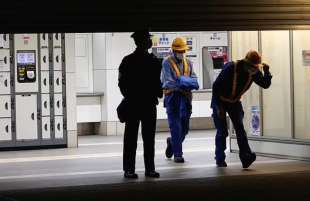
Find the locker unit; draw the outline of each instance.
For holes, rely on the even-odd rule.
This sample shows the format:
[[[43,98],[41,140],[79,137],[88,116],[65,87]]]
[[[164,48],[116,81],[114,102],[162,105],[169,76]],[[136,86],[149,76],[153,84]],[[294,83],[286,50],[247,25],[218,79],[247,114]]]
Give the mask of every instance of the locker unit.
[[[22,95],[16,95],[16,136],[17,140],[33,140],[38,139],[38,135],[37,114],[37,95],[35,94],[26,94]]]
[[[11,80],[10,76],[10,72],[0,72],[0,94],[10,94],[10,82]]]
[[[0,118],[0,141],[7,141],[12,140],[11,123],[11,118]]]
[[[9,45],[10,45],[9,38],[9,34],[0,34],[0,48],[9,49],[10,48]]]
[[[8,49],[0,49],[0,71],[10,71],[10,50]]]
[[[9,95],[0,95],[0,118],[11,117],[11,96]]]
[[[66,111],[64,107],[64,103],[66,96],[65,91],[65,64],[63,59],[65,53],[62,48],[64,47],[64,34],[57,33],[51,34],[40,33],[42,34],[0,34],[0,148],[12,148],[27,147],[59,145],[65,146],[67,142],[66,137]]]

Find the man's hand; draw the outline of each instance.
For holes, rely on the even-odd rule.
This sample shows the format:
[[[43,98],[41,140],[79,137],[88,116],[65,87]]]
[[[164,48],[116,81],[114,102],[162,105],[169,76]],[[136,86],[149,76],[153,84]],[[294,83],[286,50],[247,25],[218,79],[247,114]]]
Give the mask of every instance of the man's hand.
[[[263,66],[263,70],[264,72],[268,72],[270,67],[268,67],[270,66],[264,63],[262,64]]]

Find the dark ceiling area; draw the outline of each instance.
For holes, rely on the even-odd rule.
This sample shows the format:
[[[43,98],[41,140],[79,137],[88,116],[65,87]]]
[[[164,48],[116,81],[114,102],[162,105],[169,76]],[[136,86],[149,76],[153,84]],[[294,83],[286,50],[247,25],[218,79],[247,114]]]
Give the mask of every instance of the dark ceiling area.
[[[238,30],[299,29],[310,29],[310,0],[196,0],[162,0],[142,1],[98,0],[77,0],[73,1],[61,0],[40,1],[28,0],[11,0],[1,2],[0,11],[0,32],[5,33],[48,32],[128,32],[148,27],[153,31],[181,31]]]

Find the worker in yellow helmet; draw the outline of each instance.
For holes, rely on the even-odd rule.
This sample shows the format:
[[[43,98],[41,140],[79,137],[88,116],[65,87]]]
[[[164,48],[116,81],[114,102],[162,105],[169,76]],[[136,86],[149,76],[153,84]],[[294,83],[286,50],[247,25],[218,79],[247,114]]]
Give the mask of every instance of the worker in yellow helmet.
[[[212,95],[211,108],[213,108],[213,114],[212,114],[217,132],[215,142],[216,146],[215,155],[216,163],[218,167],[227,167],[225,160],[226,138],[228,135],[226,117],[226,112],[231,119],[236,132],[239,149],[239,155],[243,168],[247,168],[256,160],[256,156],[254,152],[252,152],[248,143],[246,132],[243,125],[243,120],[244,114],[240,98],[250,87],[253,82],[265,89],[270,87],[272,77],[269,71],[269,65],[262,63],[261,55],[256,50],[250,50],[244,59],[233,62],[229,62],[224,65],[223,69],[213,84]]]
[[[192,104],[191,105],[192,97],[192,89],[198,89],[199,87],[195,73],[194,74],[192,63],[186,58],[185,54],[188,49],[187,42],[183,37],[178,37],[174,39],[172,46],[172,54],[163,60],[161,78],[163,84],[164,94],[164,106],[166,109],[171,136],[167,138],[166,158],[170,158],[174,155],[174,161],[178,163],[183,163],[184,161],[182,149],[182,144],[189,129],[189,122],[191,114]]]

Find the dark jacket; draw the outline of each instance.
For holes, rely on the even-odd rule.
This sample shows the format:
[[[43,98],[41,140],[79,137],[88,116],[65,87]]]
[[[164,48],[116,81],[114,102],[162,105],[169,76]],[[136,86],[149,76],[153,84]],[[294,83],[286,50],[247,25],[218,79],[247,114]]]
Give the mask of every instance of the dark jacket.
[[[137,50],[131,54],[124,57],[119,67],[119,81],[118,85],[123,96],[127,100],[130,105],[137,105],[141,106],[154,105],[158,104],[158,98],[163,97],[162,86],[160,79],[160,75],[162,66],[160,61],[155,55],[145,52],[141,52]]]
[[[267,89],[271,85],[271,81],[272,77],[269,71],[265,71],[264,74],[259,70],[254,68],[250,69],[249,68],[245,68],[244,61],[240,60],[235,63],[233,62],[229,62],[224,65],[223,69],[213,84],[212,95],[211,107],[214,108],[222,104],[227,103],[235,103],[239,101],[241,97],[250,87],[254,81],[258,85],[263,88]]]

